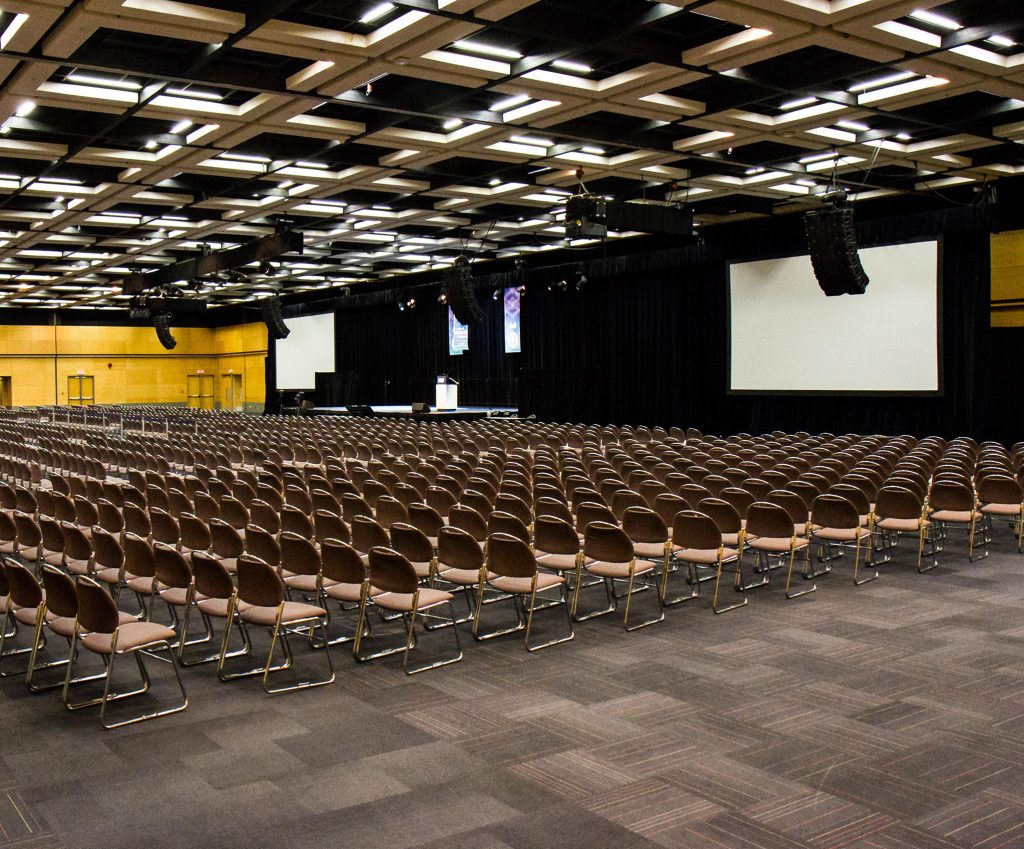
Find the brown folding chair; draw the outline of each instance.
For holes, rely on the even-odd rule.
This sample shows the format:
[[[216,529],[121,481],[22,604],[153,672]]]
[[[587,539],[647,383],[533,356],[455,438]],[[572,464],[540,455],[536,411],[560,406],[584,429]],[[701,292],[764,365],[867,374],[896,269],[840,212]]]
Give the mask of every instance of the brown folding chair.
[[[740,602],[719,606],[718,599],[721,577],[725,567],[731,565],[736,576],[734,588],[738,593],[742,588],[742,579],[740,567],[740,551],[725,547],[720,529],[713,518],[697,511],[682,511],[675,516],[672,534],[673,558],[690,566],[688,575],[692,592],[671,599],[667,597],[667,571],[662,586],[663,604],[668,605],[687,601],[699,596],[699,583],[695,570],[698,566],[715,568],[715,587],[712,602],[712,609],[717,615],[746,605],[748,599],[744,596]]]
[[[915,492],[902,486],[887,484],[878,491],[874,514],[874,529],[880,540],[875,546],[875,551],[884,551],[883,560],[874,562],[884,564],[892,560],[891,550],[896,547],[900,534],[911,533],[918,536],[917,569],[920,574],[936,567],[934,542],[927,553],[931,560],[930,565],[922,566],[926,541],[931,541],[931,524],[924,499]]]
[[[852,546],[855,550],[853,582],[858,586],[878,578],[878,572],[874,571],[868,578],[858,579],[862,544],[867,540],[867,566],[871,568],[872,534],[871,529],[861,524],[861,515],[855,505],[841,495],[833,494],[826,494],[817,497],[812,505],[810,520],[811,533],[810,538],[821,546],[821,559],[826,560],[833,550],[838,548],[841,552],[846,548]]]
[[[78,602],[78,609],[62,695],[63,704],[70,711],[100,704],[100,722],[107,730],[183,711],[187,707],[188,701],[175,654],[170,646],[176,635],[172,629],[156,623],[135,621],[122,623],[113,599],[100,584],[88,577],[79,575],[75,583]],[[142,657],[160,650],[166,650],[181,694],[181,703],[170,708],[140,714],[114,722],[107,722],[106,714],[109,703],[146,693],[150,688],[150,679]],[[69,697],[78,645],[100,656],[106,665],[106,672],[103,696],[72,704]],[[130,654],[135,657],[142,681],[142,687],[130,691],[112,692],[111,688],[116,658]]]
[[[574,638],[573,623],[566,590],[566,581],[564,575],[538,571],[537,561],[528,543],[514,536],[497,532],[488,539],[486,571],[492,576],[486,580],[492,588],[512,599],[517,619],[516,625],[481,633],[480,628],[483,606],[484,583],[480,583],[472,631],[475,640],[484,640],[525,630],[524,640],[527,650],[531,652],[570,641]],[[529,644],[535,610],[561,606],[565,611],[568,622],[568,635],[554,638],[535,645]],[[542,593],[557,588],[559,596],[556,600],[545,599]],[[527,608],[525,599],[527,595],[530,600]],[[538,595],[542,603],[538,608]]]
[[[223,682],[245,677],[261,676],[264,690],[271,695],[326,685],[334,681],[335,675],[329,647],[325,652],[329,675],[323,678],[300,681],[296,683],[274,687],[270,686],[270,676],[274,673],[292,667],[293,655],[288,635],[306,629],[311,647],[315,644],[315,630],[320,628],[324,646],[328,644],[326,625],[328,613],[325,609],[316,605],[286,600],[284,583],[273,565],[245,553],[238,560],[238,586],[229,604],[228,615],[233,622],[235,616],[244,631],[250,625],[266,627],[270,632],[270,648],[265,662],[262,666],[242,672],[226,672],[225,666],[230,629],[225,630],[218,665],[218,677]],[[273,662],[277,644],[280,640],[285,662],[276,666]]]
[[[573,617],[577,622],[616,611],[619,599],[625,597],[624,628],[630,631],[663,621],[664,617],[659,588],[656,582],[652,582],[651,577],[655,571],[654,565],[646,561],[638,561],[634,554],[632,541],[622,529],[608,522],[594,521],[586,526],[583,550],[586,559],[580,563],[577,573],[572,607]],[[608,601],[608,606],[580,616],[578,610],[584,572],[602,579]],[[652,589],[656,601],[658,615],[631,626],[628,621],[633,596],[642,589]],[[628,582],[625,596],[617,596],[614,589],[615,580]],[[643,580],[642,587],[635,588],[637,577]]]
[[[431,587],[421,587],[414,567],[402,554],[389,548],[373,547],[369,554],[369,589],[361,594],[359,621],[353,646],[353,656],[360,662],[403,652],[403,669],[410,675],[458,662],[463,658],[451,593]],[[414,667],[409,666],[409,653],[417,643],[415,628],[417,616],[442,618],[430,612],[441,605],[448,605],[449,615],[446,622],[453,630],[456,651],[454,655]],[[400,614],[406,624],[406,636],[402,645],[381,648],[366,655],[361,650],[368,607],[370,603],[384,611]]]
[[[808,577],[808,565],[809,544],[808,540],[797,536],[795,525],[790,515],[783,507],[766,502],[756,502],[748,509],[746,546],[754,550],[758,559],[764,558],[766,562],[764,567],[765,583],[770,575],[770,567],[767,562],[773,557],[781,559],[789,555],[789,564],[785,591],[787,599],[796,598],[814,592],[817,587],[813,584],[808,588],[791,593],[792,572],[797,551],[805,550],[804,578]]]

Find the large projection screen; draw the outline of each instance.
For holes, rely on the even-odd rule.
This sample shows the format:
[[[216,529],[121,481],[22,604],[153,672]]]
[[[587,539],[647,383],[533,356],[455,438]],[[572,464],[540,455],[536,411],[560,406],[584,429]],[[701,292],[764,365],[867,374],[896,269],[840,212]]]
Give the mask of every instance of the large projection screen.
[[[939,299],[939,243],[930,241],[863,249],[859,253],[870,283],[865,294],[827,297],[816,282],[809,256],[729,264],[730,321],[730,391],[753,393],[836,393],[935,394],[941,391],[941,353]]]
[[[325,314],[284,319],[290,332],[287,338],[276,341],[276,384],[279,389],[310,389],[315,387],[315,372],[331,372],[335,371],[334,314]]]

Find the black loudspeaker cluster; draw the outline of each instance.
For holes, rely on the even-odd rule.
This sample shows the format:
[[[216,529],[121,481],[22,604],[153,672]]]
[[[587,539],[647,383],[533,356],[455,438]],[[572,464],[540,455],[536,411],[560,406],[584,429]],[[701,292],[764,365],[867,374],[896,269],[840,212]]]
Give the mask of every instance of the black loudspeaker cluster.
[[[283,319],[280,299],[276,296],[261,300],[260,305],[263,320],[267,327],[270,338],[277,340],[286,338],[290,332]]]
[[[161,345],[166,349],[170,350],[176,348],[176,340],[171,331],[171,315],[167,312],[158,312],[152,314],[152,319],[155,330]]]
[[[832,205],[805,213],[804,220],[808,246],[814,272],[820,287],[828,297],[846,294],[864,294],[869,281],[859,258],[853,219],[853,208],[845,205]]]
[[[484,318],[484,313],[476,297],[473,285],[473,280],[468,262],[465,257],[459,256],[453,266],[445,271],[443,275],[443,292],[447,298],[447,302],[457,320],[462,324],[469,324],[477,322]]]

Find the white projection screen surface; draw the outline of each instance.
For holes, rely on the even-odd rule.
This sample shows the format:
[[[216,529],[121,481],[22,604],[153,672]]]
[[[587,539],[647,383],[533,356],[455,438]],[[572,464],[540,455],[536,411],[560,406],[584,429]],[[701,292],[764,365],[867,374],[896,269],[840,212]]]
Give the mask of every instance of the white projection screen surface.
[[[865,294],[827,297],[816,282],[809,255],[730,264],[730,391],[751,393],[800,392],[836,393],[857,392],[903,394],[940,392],[939,278],[939,245],[934,241],[860,249],[861,260],[870,281]]]
[[[290,332],[287,338],[276,341],[276,384],[279,389],[310,389],[315,387],[315,372],[331,372],[335,371],[334,314],[325,314],[284,319]]]

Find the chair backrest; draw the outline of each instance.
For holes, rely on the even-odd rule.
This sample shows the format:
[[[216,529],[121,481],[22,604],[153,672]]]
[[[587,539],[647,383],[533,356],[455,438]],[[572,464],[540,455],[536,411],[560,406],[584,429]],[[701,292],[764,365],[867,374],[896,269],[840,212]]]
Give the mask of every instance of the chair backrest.
[[[964,511],[972,511],[975,507],[974,493],[968,485],[954,481],[941,481],[933,483],[929,494],[928,503],[933,510]]]
[[[244,543],[240,534],[233,526],[221,519],[214,518],[209,521],[209,528],[211,536],[211,548],[218,556],[228,558],[236,558],[244,552]]]
[[[224,495],[219,500],[220,519],[228,523],[237,530],[243,530],[249,523],[249,511],[238,498],[228,495]]]
[[[530,540],[529,528],[519,517],[504,511],[497,510],[488,517],[488,531],[490,538],[497,534],[504,534],[512,536],[528,544]]]
[[[43,584],[46,594],[47,611],[56,616],[73,619],[78,613],[78,606],[77,595],[74,582],[68,574],[57,567],[48,564],[43,567]]]
[[[480,544],[474,536],[459,528],[451,526],[445,526],[440,529],[438,537],[438,561],[445,566],[461,569],[472,570],[479,570],[484,561],[483,551]]]
[[[537,571],[537,562],[528,543],[512,535],[501,533],[494,533],[488,538],[487,555],[487,567],[489,571],[501,576],[517,578],[531,578]]]
[[[658,513],[647,507],[629,507],[625,512],[622,523],[622,528],[633,543],[666,543],[670,535],[667,525]]]
[[[230,574],[221,562],[207,552],[199,551],[193,551],[190,557],[191,565],[195,581],[196,593],[208,598],[223,599],[228,598],[234,593],[234,585]]]
[[[351,534],[348,527],[337,513],[318,509],[314,514],[314,528],[317,541],[322,544],[327,539],[336,539],[346,543],[351,541]]]
[[[259,499],[251,501],[249,512],[249,524],[257,526],[273,534],[278,534],[281,530],[281,513],[270,504]]]
[[[244,554],[237,560],[238,594],[239,600],[252,605],[262,607],[276,607],[284,602],[285,594],[284,585],[274,566],[251,554]]]
[[[13,518],[16,530],[18,544],[20,548],[34,548],[38,546],[42,540],[42,536],[40,528],[34,518],[30,515],[21,511],[14,511]]]
[[[280,538],[280,562],[282,569],[296,574],[315,575],[319,573],[321,568],[320,555],[310,537],[305,536],[285,531]]]
[[[299,509],[308,514],[313,511],[313,504],[309,493],[303,488],[294,485],[290,485],[285,488],[284,496],[286,504]]]
[[[409,518],[409,514],[404,504],[394,497],[390,495],[382,495],[377,499],[376,518],[381,525],[386,528],[397,522],[408,522]]]
[[[93,579],[79,575],[74,582],[77,598],[77,608],[78,626],[82,630],[94,633],[109,634],[117,630],[119,621],[116,605],[107,591]]]
[[[390,539],[386,529],[371,517],[356,515],[351,524],[352,546],[361,553],[368,554],[371,548],[378,546],[386,547],[390,545]]]
[[[280,511],[280,527],[282,533],[293,533],[311,540],[315,537],[315,529],[313,520],[309,514],[296,507],[285,505]]]
[[[191,549],[206,550],[210,548],[212,544],[211,532],[207,524],[196,516],[189,513],[180,513],[179,518],[181,544],[186,548]]]
[[[840,482],[830,487],[827,494],[837,495],[845,499],[851,503],[857,511],[858,515],[867,515],[870,511],[870,501],[867,496],[861,488],[847,483]]]
[[[571,523],[565,520],[554,516],[538,515],[535,522],[534,531],[534,546],[538,552],[550,554],[561,554],[576,555],[580,549],[580,542],[576,531]]]
[[[418,578],[415,569],[410,561],[400,553],[390,548],[375,545],[369,552],[369,572],[371,585],[386,592],[412,594],[418,591]]]
[[[722,534],[738,534],[743,526],[742,519],[734,507],[725,500],[717,498],[707,498],[699,502],[696,509],[712,518],[718,526]]]
[[[639,493],[629,489],[621,488],[611,493],[611,510],[618,521],[621,522],[628,507],[647,507],[648,504],[645,498]]]
[[[149,510],[153,540],[169,544],[176,545],[180,539],[180,528],[177,520],[166,511],[152,506]]]
[[[126,532],[123,541],[123,548],[125,556],[125,570],[136,577],[151,578],[156,575],[156,562],[155,555],[152,545],[144,538],[131,532]]]
[[[470,534],[479,542],[486,540],[488,533],[486,520],[483,515],[473,508],[460,503],[452,507],[448,516],[448,526],[459,528]]]
[[[858,508],[842,495],[832,494],[822,494],[813,501],[810,520],[814,526],[842,530],[857,529],[860,524]]]
[[[676,514],[672,529],[672,542],[683,549],[700,550],[716,550],[722,546],[722,534],[713,518],[698,511],[688,510]]]
[[[786,510],[794,524],[800,524],[808,522],[810,510],[801,496],[788,490],[782,489],[780,490],[771,490],[763,500],[778,505]]]
[[[1001,475],[992,474],[978,479],[978,492],[979,500],[984,504],[1019,504],[1024,503],[1024,492],[1019,482],[1009,474]]]
[[[324,579],[351,584],[361,584],[366,576],[366,569],[359,554],[351,545],[344,541],[335,539],[325,539],[321,547],[321,554],[322,572]]]
[[[181,552],[172,546],[157,541],[154,545],[157,578],[160,584],[166,587],[186,589],[191,586],[193,580],[191,567]]]
[[[275,568],[279,567],[281,555],[279,544],[274,534],[263,528],[251,524],[246,528],[245,541],[246,553],[269,564]]]
[[[601,522],[616,525],[617,521],[613,512],[605,505],[594,502],[584,502],[579,504],[576,513],[576,526],[579,531],[585,532],[585,530],[592,522]]]
[[[616,563],[629,563],[633,558],[633,543],[625,532],[615,524],[602,521],[595,521],[587,525],[585,530],[583,550],[586,556],[592,559]]]
[[[431,561],[434,555],[433,548],[429,539],[425,533],[409,523],[397,522],[391,526],[390,533],[391,547],[402,554],[413,563],[426,563]]]
[[[542,496],[535,501],[535,514],[538,521],[541,516],[549,516],[557,518],[570,524],[574,524],[574,518],[571,510],[564,500],[557,498]]]
[[[42,603],[43,597],[42,589],[34,576],[29,569],[12,558],[4,557],[2,566],[10,598],[14,605],[25,608],[35,608]]]
[[[747,532],[754,536],[773,538],[792,538],[795,534],[794,523],[788,512],[781,506],[767,502],[755,502],[749,509],[747,519]]]
[[[213,518],[220,518],[220,507],[217,501],[207,493],[199,491],[195,493],[193,497],[193,504],[195,515],[205,522],[209,522]]]
[[[69,560],[88,561],[92,556],[92,546],[82,529],[67,521],[62,521],[59,526],[64,540],[63,549],[65,555]]]
[[[115,536],[100,527],[96,526],[91,529],[91,538],[94,555],[94,564],[97,569],[121,569],[125,561],[125,555],[121,544]]]

